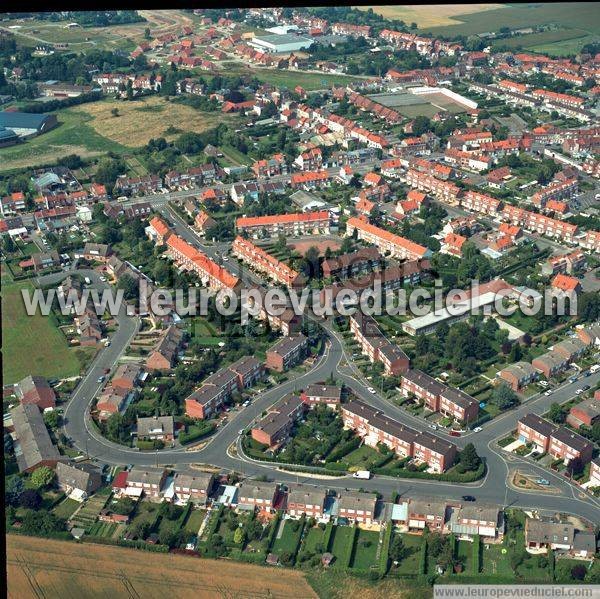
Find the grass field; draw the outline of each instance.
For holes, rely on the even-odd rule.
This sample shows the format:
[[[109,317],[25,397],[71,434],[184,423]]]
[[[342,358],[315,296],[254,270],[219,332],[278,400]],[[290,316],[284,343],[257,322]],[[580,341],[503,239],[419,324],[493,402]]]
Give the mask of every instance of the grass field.
[[[506,46],[512,48],[529,48],[544,44],[550,44],[567,40],[572,40],[575,38],[580,38],[588,35],[586,31],[581,29],[561,29],[515,36],[507,39],[501,39],[491,45],[494,46]]]
[[[526,48],[535,52],[547,54],[554,57],[559,57],[568,56],[576,54],[588,43],[598,42],[600,39],[599,35],[588,35],[581,37],[576,37],[550,43],[544,43]]]
[[[494,10],[488,10],[462,15],[455,17],[459,24],[442,26],[429,26],[425,28],[430,34],[447,36],[466,35],[495,31],[502,27],[516,29],[539,25],[555,24],[561,27],[582,29],[592,34],[600,35],[600,13],[596,3],[574,2],[563,2],[559,3],[534,3],[505,5]]]
[[[86,544],[12,535],[7,535],[8,598],[40,597],[80,597],[84,588],[88,597],[143,597],[147,599],[189,595],[203,599],[211,599],[216,596],[263,597],[281,598],[292,597],[317,597],[301,573],[287,569],[268,569],[259,566],[221,561],[188,558],[183,556],[148,553],[126,548]]]
[[[353,568],[365,570],[375,564],[377,549],[379,538],[379,533],[360,529],[355,543],[351,566]]]
[[[106,100],[80,105],[72,111],[84,115],[90,128],[103,138],[126,147],[138,147],[146,144],[151,138],[164,137],[170,140],[179,134],[169,135],[164,132],[170,127],[180,128],[184,127],[186,131],[202,132],[217,125],[218,123],[231,118],[218,112],[205,113],[179,103],[170,103],[158,96],[152,96],[145,99],[128,102],[113,100]],[[115,107],[120,115],[116,117],[110,113]]]
[[[123,146],[100,135],[90,124],[92,118],[80,109],[65,109],[57,113],[59,125],[49,132],[18,145],[0,149],[0,172],[30,166],[53,162],[59,158],[69,154],[76,153],[83,157],[93,157],[108,151],[120,153],[126,150]]]
[[[294,553],[296,549],[301,531],[298,521],[286,520],[283,529],[282,533],[280,538],[276,538],[273,544],[271,551],[276,554],[280,554],[284,552]],[[298,525],[296,530],[292,527]]]
[[[58,517],[67,520],[72,516],[75,511],[81,504],[73,499],[67,498],[59,504],[53,509],[53,513]]]
[[[50,319],[38,313],[33,317],[27,316],[20,289],[34,289],[30,282],[12,282],[8,277],[2,276],[2,300],[3,322],[11,325],[3,327],[3,374],[4,384],[14,383],[29,374],[44,376],[48,378],[64,378],[79,375],[80,365],[75,349],[68,347],[66,339]]]
[[[363,10],[367,10],[371,7],[374,12],[390,19],[397,19],[402,20],[409,24],[415,22],[420,28],[443,26],[449,26],[461,22],[457,19],[461,16],[472,13],[487,11],[502,7],[502,4],[450,4],[448,5],[416,5],[386,6],[360,6],[354,7]]]

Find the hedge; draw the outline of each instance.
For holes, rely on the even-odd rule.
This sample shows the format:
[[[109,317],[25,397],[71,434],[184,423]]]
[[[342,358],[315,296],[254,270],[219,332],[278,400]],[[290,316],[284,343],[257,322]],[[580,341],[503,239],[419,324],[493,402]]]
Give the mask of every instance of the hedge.
[[[390,548],[393,530],[393,526],[391,522],[388,522],[384,530],[383,537],[383,541],[381,547],[379,559],[379,573],[382,577],[386,575],[389,565],[389,550]]]
[[[182,528],[188,518],[188,517],[191,512],[193,505],[192,503],[188,501],[181,516],[178,518],[177,523],[178,528]]]
[[[297,554],[299,550],[300,546],[305,525],[306,525],[306,514],[302,514],[302,515],[299,521],[300,525],[295,548],[292,552],[292,558],[291,560],[292,564],[295,564]]]
[[[551,579],[553,582],[555,579],[555,556],[554,552],[551,548],[548,552],[548,561]]]
[[[400,478],[410,478],[436,480],[447,482],[464,483],[473,482],[483,477],[486,469],[483,461],[477,470],[467,472],[462,474],[452,473],[432,474],[419,471],[397,470],[399,469],[381,467],[372,469],[372,473],[383,475],[392,476]]]
[[[281,470],[285,470],[293,472],[301,472],[317,474],[322,474],[332,476],[344,476],[348,473],[345,470],[341,471],[331,470],[327,468],[293,465],[287,465],[285,464],[281,466]]]
[[[351,563],[357,536],[359,530],[358,526],[352,526],[352,534],[346,548],[346,552],[343,559],[342,566],[346,568],[350,568]]]
[[[326,458],[326,462],[336,462],[343,457],[355,449],[358,448],[362,440],[359,436],[354,437],[336,449],[331,452]]]
[[[152,440],[146,439],[137,439],[137,447],[141,450],[151,450],[160,449],[164,448],[164,441],[157,439]]]
[[[272,527],[269,532],[269,537],[268,535],[267,542],[266,551],[268,554],[273,544],[278,528],[282,515],[281,511],[277,511],[275,517],[272,522]]]
[[[334,528],[333,524],[330,520],[326,525],[323,536],[323,544],[324,552],[328,552]]]
[[[161,544],[154,545],[141,540],[133,541],[126,541],[122,539],[114,539],[103,537],[83,536],[80,541],[89,543],[109,545],[126,547],[145,550],[146,551],[161,553],[168,553],[170,548],[166,545],[159,545]]]
[[[179,440],[180,444],[184,445],[210,435],[214,430],[216,428],[216,424],[213,422],[205,422],[205,423],[190,426],[188,432],[181,432],[179,435]]]
[[[472,574],[476,575],[479,573],[481,565],[480,563],[481,557],[481,542],[480,537],[478,534],[474,536],[473,545],[472,552],[473,550],[472,559],[472,567],[471,565]]]
[[[419,557],[419,562],[418,573],[422,575],[426,575],[427,563],[427,540],[424,536],[422,540],[421,553]]]

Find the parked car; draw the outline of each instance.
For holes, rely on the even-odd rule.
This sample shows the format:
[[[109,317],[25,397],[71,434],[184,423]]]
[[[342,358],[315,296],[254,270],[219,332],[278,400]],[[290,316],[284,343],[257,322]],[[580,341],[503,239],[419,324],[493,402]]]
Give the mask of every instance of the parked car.
[[[547,396],[551,395],[553,390],[549,389],[543,393],[545,394],[543,395]]]
[[[460,437],[460,432],[458,431],[450,431],[449,435],[455,437]]]
[[[480,427],[476,427],[473,429],[473,433],[474,432],[476,433],[481,431],[483,429]]]
[[[370,393],[375,394],[376,392],[376,390],[372,387],[367,387],[367,389]]]
[[[551,483],[547,480],[541,478],[536,480],[536,483],[541,485],[544,486],[549,486],[550,484]]]
[[[463,495],[462,497],[463,501],[470,502],[475,502],[476,500],[476,498],[474,496],[470,495]]]

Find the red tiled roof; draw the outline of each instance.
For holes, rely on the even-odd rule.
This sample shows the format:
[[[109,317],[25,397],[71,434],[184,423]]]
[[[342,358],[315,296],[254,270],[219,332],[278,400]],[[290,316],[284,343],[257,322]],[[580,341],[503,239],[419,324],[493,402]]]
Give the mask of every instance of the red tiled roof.
[[[236,224],[237,227],[264,226],[272,225],[276,223],[310,222],[329,219],[329,212],[325,210],[324,211],[301,213],[293,213],[278,215],[255,217],[241,217],[237,219]]]
[[[554,278],[551,283],[552,287],[560,289],[564,291],[573,291],[577,289],[580,285],[579,280],[575,278],[570,276],[558,273]]]

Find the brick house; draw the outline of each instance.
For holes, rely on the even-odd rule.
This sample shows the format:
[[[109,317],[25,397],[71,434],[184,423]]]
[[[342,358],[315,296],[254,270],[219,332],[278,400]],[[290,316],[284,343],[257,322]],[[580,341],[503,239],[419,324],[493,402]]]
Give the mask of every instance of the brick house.
[[[548,451],[554,458],[563,460],[566,465],[573,459],[579,458],[583,465],[591,461],[594,447],[592,443],[580,435],[571,431],[565,427],[559,427],[551,434],[549,447]]]
[[[537,378],[538,374],[535,368],[530,363],[522,361],[520,361],[510,365],[498,372],[497,377],[509,385],[514,391],[518,391],[532,382]]]
[[[347,519],[348,521],[367,525],[372,523],[375,517],[377,501],[376,495],[365,493],[345,491],[338,500],[338,517]]]
[[[150,417],[137,417],[137,435],[138,439],[144,439],[168,441],[172,441],[174,437],[174,425],[173,416],[154,416]]]
[[[585,400],[571,408],[567,417],[567,423],[577,429],[583,425],[590,427],[594,425],[600,418],[600,400],[593,398]]]
[[[323,519],[326,497],[326,491],[318,488],[311,488],[305,485],[289,483],[287,485],[286,511],[292,517],[299,517],[306,513],[307,518],[313,517],[318,520]]]
[[[341,399],[341,388],[337,386],[313,384],[308,386],[300,395],[302,401],[310,407],[319,404],[324,404],[335,409],[340,405]]]
[[[35,404],[39,409],[44,410],[47,408],[54,408],[56,405],[56,396],[54,391],[45,378],[38,376],[29,375],[20,381],[15,385],[15,394],[22,404]]]
[[[183,343],[183,332],[175,326],[169,326],[162,334],[160,339],[154,349],[151,351],[146,360],[146,367],[150,370],[170,370],[174,366],[180,349]]]
[[[299,334],[281,339],[266,352],[266,367],[270,369],[282,372],[292,367],[303,359],[306,354],[308,347],[308,339],[300,333]]]
[[[414,452],[413,457],[418,461],[428,463],[429,469],[437,473],[442,473],[453,465],[457,454],[457,449],[455,445],[444,440],[427,432],[423,432],[418,435],[414,442]]]
[[[142,489],[145,495],[150,498],[157,499],[160,497],[161,490],[166,479],[167,471],[161,468],[155,468],[133,467],[129,472],[127,479],[127,486],[136,489]]]
[[[280,491],[279,484],[275,483],[248,481],[240,483],[238,490],[238,508],[243,509],[251,509],[253,510],[257,508],[261,511],[271,513],[278,502],[278,498]]]
[[[408,515],[407,522],[409,529],[423,530],[426,526],[430,531],[440,532],[444,532],[445,528],[447,511],[448,507],[445,501],[421,499],[411,499],[408,504]]]
[[[306,406],[298,396],[290,394],[285,396],[271,407],[268,412],[251,430],[251,435],[254,440],[269,447],[280,446],[286,442],[292,429],[294,424],[304,413]]]
[[[525,443],[532,443],[536,446],[536,450],[541,453],[546,453],[548,450],[552,433],[556,430],[556,426],[552,423],[532,413],[528,413],[520,419],[519,418],[517,431],[519,439]]]
[[[185,502],[190,501],[196,504],[205,505],[214,485],[214,474],[189,469],[189,470],[180,471],[175,473],[173,481],[175,494],[180,501]]]

